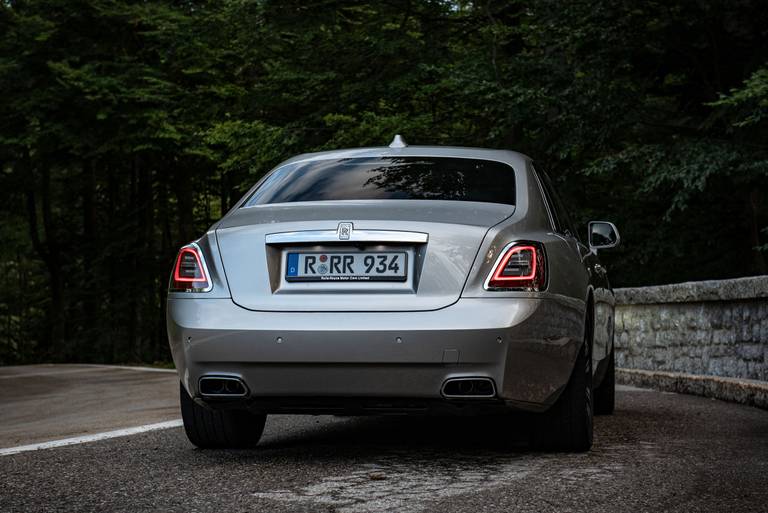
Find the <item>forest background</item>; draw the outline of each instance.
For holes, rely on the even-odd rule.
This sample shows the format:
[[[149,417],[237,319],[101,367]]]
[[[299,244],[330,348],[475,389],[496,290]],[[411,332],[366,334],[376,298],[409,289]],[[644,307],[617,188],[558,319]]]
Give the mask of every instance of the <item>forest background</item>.
[[[530,155],[553,176],[571,201],[580,227],[593,218],[615,221],[623,236],[621,249],[602,253],[615,286],[645,285],[765,274],[768,249],[768,10],[761,0],[448,1],[444,0],[319,1],[221,0],[217,1],[1,0],[0,15],[0,364],[52,361],[149,362],[168,360],[163,307],[170,269],[179,246],[200,236],[265,172],[285,158],[306,151],[387,144],[397,132],[412,144],[458,145],[514,149]]]

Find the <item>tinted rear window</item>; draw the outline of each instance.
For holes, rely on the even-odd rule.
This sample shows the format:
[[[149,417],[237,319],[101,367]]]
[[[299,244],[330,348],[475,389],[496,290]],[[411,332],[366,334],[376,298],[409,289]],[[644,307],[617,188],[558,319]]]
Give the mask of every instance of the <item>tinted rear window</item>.
[[[475,159],[436,157],[375,157],[371,158],[353,158],[302,162],[283,166],[270,175],[249,198],[245,206],[264,204],[309,201],[338,200],[399,199],[455,200],[515,204],[515,188],[514,171],[509,165],[499,162]]]

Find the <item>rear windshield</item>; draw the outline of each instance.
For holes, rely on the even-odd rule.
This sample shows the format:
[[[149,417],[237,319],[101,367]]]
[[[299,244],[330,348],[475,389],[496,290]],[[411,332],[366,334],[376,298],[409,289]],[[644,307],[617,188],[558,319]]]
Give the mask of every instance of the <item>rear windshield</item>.
[[[269,176],[250,197],[244,206],[307,201],[389,199],[449,200],[501,203],[513,205],[515,201],[515,188],[514,171],[509,165],[495,161],[461,158],[439,157],[373,157],[369,158],[350,158],[301,162],[281,167]]]

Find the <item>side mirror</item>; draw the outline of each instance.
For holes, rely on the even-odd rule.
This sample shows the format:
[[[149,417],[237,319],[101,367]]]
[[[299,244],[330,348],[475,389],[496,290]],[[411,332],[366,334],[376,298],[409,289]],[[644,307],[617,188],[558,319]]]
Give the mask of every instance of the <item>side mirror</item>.
[[[593,221],[588,223],[589,247],[593,250],[613,248],[618,246],[620,242],[620,236],[617,228],[613,223],[604,221]]]

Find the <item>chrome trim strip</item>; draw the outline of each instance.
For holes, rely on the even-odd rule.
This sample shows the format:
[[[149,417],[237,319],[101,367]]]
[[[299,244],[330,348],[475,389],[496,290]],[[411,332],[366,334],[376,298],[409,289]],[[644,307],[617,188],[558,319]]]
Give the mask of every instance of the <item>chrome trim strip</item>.
[[[354,229],[348,239],[340,240],[337,230],[317,230],[273,233],[266,235],[266,244],[320,243],[325,242],[342,242],[346,243],[361,242],[387,242],[423,244],[428,242],[428,234],[419,232],[380,230],[368,230]]]

